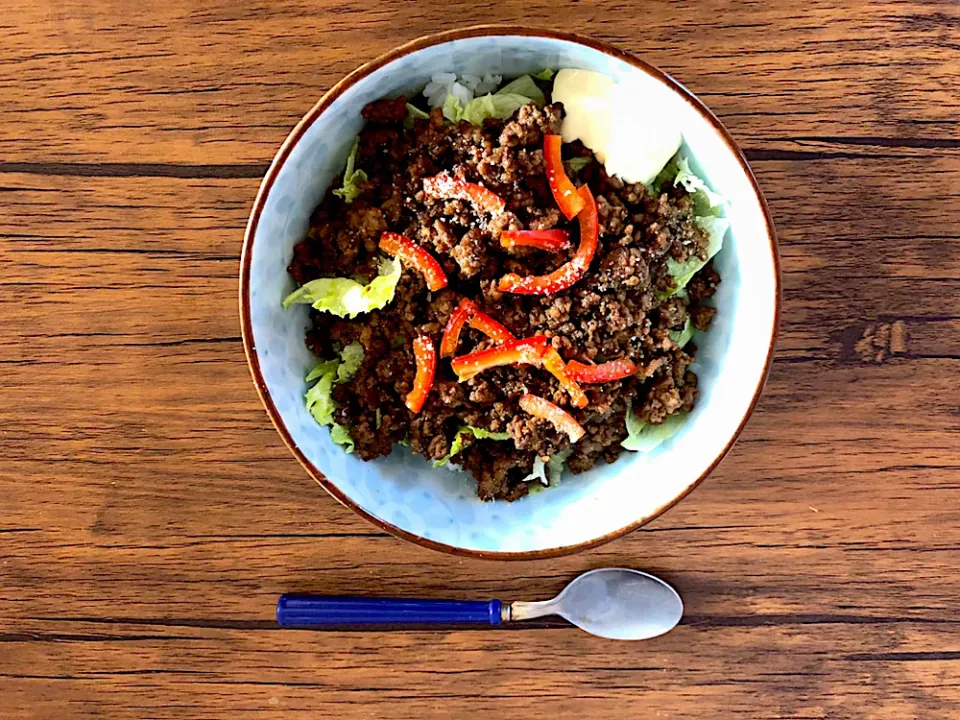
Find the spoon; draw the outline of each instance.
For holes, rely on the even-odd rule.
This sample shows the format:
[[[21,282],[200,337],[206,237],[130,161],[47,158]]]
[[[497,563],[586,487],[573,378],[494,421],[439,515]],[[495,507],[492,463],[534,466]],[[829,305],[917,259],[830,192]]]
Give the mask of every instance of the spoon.
[[[316,627],[378,625],[471,624],[507,625],[515,622],[557,614],[587,632],[600,637],[623,640],[638,640],[652,638],[667,632],[677,625],[683,614],[683,604],[677,592],[666,582],[644,572],[622,568],[606,568],[589,571],[576,578],[554,599],[537,602],[470,601],[320,596],[292,594],[281,595],[277,605],[277,621],[283,627]]]

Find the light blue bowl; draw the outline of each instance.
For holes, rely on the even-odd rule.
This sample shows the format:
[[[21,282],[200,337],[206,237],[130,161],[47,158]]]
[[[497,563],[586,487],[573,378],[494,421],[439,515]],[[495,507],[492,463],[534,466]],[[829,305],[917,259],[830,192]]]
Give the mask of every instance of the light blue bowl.
[[[771,359],[779,309],[779,266],[772,222],[757,184],[743,156],[718,120],[690,93],[666,75],[630,55],[603,44],[564,33],[517,28],[477,27],[426,37],[399,48],[354,71],[326,94],[295,128],[281,148],[262,183],[246,230],[241,269],[241,317],[245,348],[258,391],[281,436],[311,475],[338,500],[397,536],[437,549],[483,557],[528,558],[570,553],[618,537],[659,515],[695,487],[729,450],[758,398]],[[310,323],[305,305],[284,311],[280,300],[295,287],[286,271],[294,245],[304,237],[311,213],[340,169],[362,124],[360,109],[377,98],[417,92],[438,72],[517,75],[545,68],[578,68],[594,70],[637,88],[658,112],[670,112],[683,132],[685,149],[713,187],[728,199],[731,229],[715,264],[723,279],[715,299],[719,312],[710,332],[697,336],[698,404],[677,436],[646,455],[624,453],[615,464],[598,466],[580,476],[566,473],[560,485],[513,502],[479,502],[473,479],[466,473],[437,468],[400,446],[389,457],[366,463],[331,442],[328,429],[319,427],[304,407],[305,375],[316,361],[304,346],[304,330]]]

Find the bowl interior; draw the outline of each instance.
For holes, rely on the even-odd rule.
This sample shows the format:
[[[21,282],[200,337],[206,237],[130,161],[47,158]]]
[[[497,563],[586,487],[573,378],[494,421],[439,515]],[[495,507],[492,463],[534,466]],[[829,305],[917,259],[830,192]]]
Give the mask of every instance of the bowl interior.
[[[293,443],[328,482],[367,513],[400,530],[462,550],[504,553],[551,551],[591,542],[655,515],[696,483],[720,457],[744,420],[762,378],[775,324],[776,270],[763,209],[745,169],[713,123],[686,97],[654,74],[595,48],[558,38],[505,35],[461,38],[418,49],[394,60],[352,83],[305,129],[270,186],[250,248],[249,315],[253,344],[265,387]],[[678,434],[650,454],[624,453],[618,461],[577,476],[566,473],[560,485],[513,502],[482,503],[475,497],[475,483],[469,474],[438,468],[400,446],[389,457],[366,463],[331,443],[328,430],[317,425],[304,407],[305,375],[316,361],[304,346],[303,333],[309,322],[305,305],[284,311],[280,301],[295,285],[286,272],[294,244],[304,237],[310,214],[345,161],[351,143],[361,127],[360,109],[373,99],[418,91],[438,72],[516,75],[548,68],[583,68],[607,74],[648,99],[651,110],[670,114],[682,128],[685,150],[715,189],[728,199],[731,228],[715,263],[723,279],[715,299],[719,311],[711,330],[696,337],[700,394],[697,405]]]

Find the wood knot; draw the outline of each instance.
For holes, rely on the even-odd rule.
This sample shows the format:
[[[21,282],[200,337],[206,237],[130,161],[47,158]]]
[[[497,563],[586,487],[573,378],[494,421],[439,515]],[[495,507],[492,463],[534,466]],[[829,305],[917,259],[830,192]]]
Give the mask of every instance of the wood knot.
[[[858,358],[863,362],[881,363],[892,356],[905,353],[907,336],[905,324],[898,320],[891,323],[871,323],[864,328],[861,338],[854,344],[854,350]]]

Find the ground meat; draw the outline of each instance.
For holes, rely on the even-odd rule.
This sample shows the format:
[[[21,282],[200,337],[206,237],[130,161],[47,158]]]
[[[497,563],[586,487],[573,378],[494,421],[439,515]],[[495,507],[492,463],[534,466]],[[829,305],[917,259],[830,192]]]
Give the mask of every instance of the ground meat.
[[[695,275],[687,285],[685,289],[691,302],[697,304],[713,296],[720,281],[720,276],[715,271],[711,262],[706,265],[700,272]]]
[[[468,231],[456,246],[449,253],[459,265],[461,274],[465,278],[469,278],[478,274],[483,267],[486,257],[487,243],[483,233],[475,228]]]
[[[716,313],[716,309],[709,306],[698,306],[690,309],[690,315],[692,324],[697,330],[706,331],[711,323]]]
[[[405,96],[400,96],[394,99],[382,99],[369,104],[362,109],[361,114],[362,117],[372,123],[393,123],[402,122],[405,118],[407,114],[407,100]]]
[[[678,330],[683,328],[688,316],[686,303],[681,297],[673,296],[661,304],[658,309],[659,315],[659,326],[663,328]]]
[[[396,443],[407,442],[413,451],[435,461],[446,457],[456,436],[465,425],[509,435],[509,439],[478,439],[464,432],[462,449],[452,460],[474,475],[480,499],[516,500],[528,493],[534,461],[568,453],[567,468],[576,474],[621,455],[626,412],[636,412],[643,422],[658,424],[674,413],[693,409],[698,381],[691,369],[693,343],[681,350],[671,338],[689,320],[697,330],[706,330],[717,311],[706,303],[721,280],[710,263],[686,285],[686,299],[675,292],[666,262],[706,257],[707,236],[694,220],[693,201],[681,186],[653,195],[645,187],[608,176],[602,164],[579,142],[563,145],[564,158],[581,157],[591,160],[582,170],[567,170],[577,184],[589,184],[597,200],[601,233],[595,257],[584,278],[567,290],[543,297],[499,293],[495,282],[505,271],[534,276],[551,272],[571,258],[579,240],[578,224],[560,214],[547,183],[542,149],[544,133],[559,133],[562,105],[524,105],[508,120],[489,119],[481,126],[446,123],[439,108],[405,128],[406,98],[372,102],[361,113],[368,123],[359,136],[357,166],[368,175],[351,204],[329,192],[312,215],[306,239],[295,246],[289,272],[298,285],[320,277],[346,277],[369,282],[378,274],[380,233],[388,230],[404,233],[436,257],[450,281],[447,289],[429,294],[420,273],[405,263],[393,301],[381,309],[347,320],[313,310],[306,345],[320,358],[334,357],[345,344],[360,342],[365,357],[352,380],[334,386],[335,421],[348,429],[360,458],[368,460],[391,453]],[[451,313],[463,297],[471,298],[519,338],[543,333],[565,359],[594,362],[630,357],[640,369],[633,378],[584,388],[590,403],[584,408],[572,408],[569,395],[551,374],[530,365],[494,367],[461,384],[444,358],[438,364],[434,386],[420,414],[411,414],[404,402],[416,374],[411,342],[420,334],[438,343]],[[422,191],[422,178],[444,172],[488,187],[505,201],[506,211],[491,216],[465,201],[427,198]],[[527,392],[549,399],[572,414],[587,432],[578,444],[520,409],[517,401]],[[506,229],[554,229],[569,231],[573,247],[557,254],[529,248],[502,249],[499,235]],[[468,327],[461,332],[457,354],[493,347],[493,340]]]

